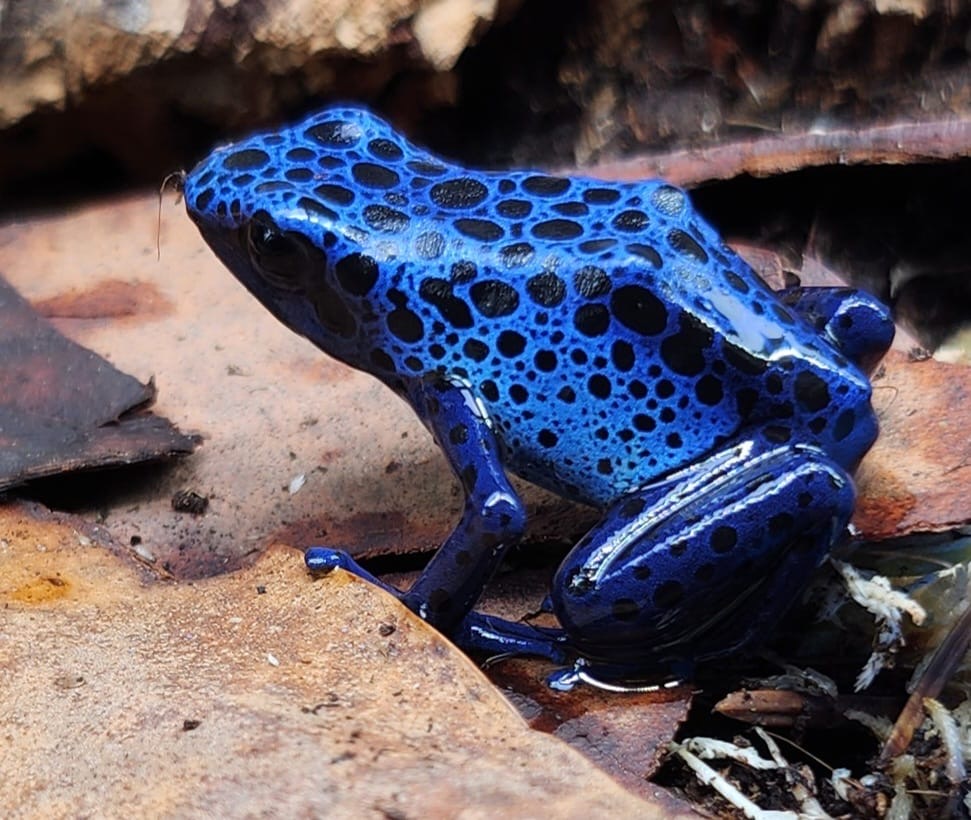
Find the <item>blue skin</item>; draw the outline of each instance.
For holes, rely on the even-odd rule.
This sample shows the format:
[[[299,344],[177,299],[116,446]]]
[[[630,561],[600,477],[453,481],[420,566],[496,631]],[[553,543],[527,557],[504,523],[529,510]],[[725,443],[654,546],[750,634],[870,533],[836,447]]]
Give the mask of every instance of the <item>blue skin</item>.
[[[324,110],[295,125],[215,150],[185,178],[186,208],[207,242],[236,277],[284,324],[339,360],[374,375],[409,403],[436,439],[466,494],[462,519],[408,592],[393,591],[406,605],[468,650],[538,654],[560,663],[579,657],[602,678],[630,680],[732,654],[765,637],[845,530],[856,499],[850,474],[878,435],[866,376],[892,341],[893,326],[885,307],[864,293],[846,289],[770,290],[697,213],[683,192],[660,180],[614,183],[525,172],[477,172],[443,161],[415,146],[366,109],[343,107]],[[553,582],[549,604],[562,628],[542,629],[479,614],[472,609],[509,547],[522,537],[527,514],[505,471],[602,511],[602,518],[565,558]],[[343,568],[385,587],[343,552],[312,547],[305,558],[312,570]]]

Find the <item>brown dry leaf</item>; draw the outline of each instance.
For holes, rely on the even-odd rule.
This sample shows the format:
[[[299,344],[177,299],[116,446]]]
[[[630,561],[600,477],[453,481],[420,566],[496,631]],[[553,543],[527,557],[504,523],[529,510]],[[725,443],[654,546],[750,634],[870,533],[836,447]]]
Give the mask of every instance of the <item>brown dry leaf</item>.
[[[852,695],[840,694],[834,697],[782,689],[741,689],[727,694],[713,707],[713,711],[728,718],[753,725],[781,728],[814,729],[828,729],[852,723],[845,713],[851,710],[862,711],[874,716],[890,719],[897,715],[904,701],[903,697],[872,695]]]
[[[488,668],[489,678],[506,693],[532,728],[553,734],[580,751],[634,793],[656,799],[665,794],[644,779],[653,775],[663,761],[666,747],[687,717],[693,694],[688,686],[643,693],[618,693],[581,686],[568,693],[555,691],[548,686],[540,672],[541,662],[527,658],[516,658]]]
[[[742,139],[713,146],[635,155],[618,160],[601,162],[584,170],[591,176],[614,180],[633,180],[660,177],[682,186],[694,186],[704,182],[732,179],[742,175],[769,176],[825,165],[884,164],[898,165],[967,158],[971,144],[971,118],[949,116],[939,121],[929,120],[915,123],[869,124],[851,128],[837,128]]]
[[[887,356],[882,369],[874,379],[874,405],[880,419],[881,434],[856,474],[859,496],[854,522],[865,538],[880,539],[901,536],[915,532],[941,531],[961,526],[971,521],[971,505],[968,493],[971,471],[971,367],[928,360],[918,361],[894,350]]]
[[[6,731],[0,767],[0,806],[26,808],[35,816],[255,815],[386,816],[673,816],[671,804],[663,811],[633,796],[560,741],[530,729],[469,660],[383,592],[342,572],[312,582],[292,551],[276,546],[246,570],[195,583],[159,583],[145,570],[98,544],[77,520],[51,518],[24,504],[0,506],[0,720]]]
[[[0,413],[0,490],[33,479],[75,470],[123,465],[191,453],[194,447],[192,439],[182,435],[166,420],[144,411],[154,399],[154,385],[143,384],[112,367],[105,360],[62,336],[33,310],[0,275]]]

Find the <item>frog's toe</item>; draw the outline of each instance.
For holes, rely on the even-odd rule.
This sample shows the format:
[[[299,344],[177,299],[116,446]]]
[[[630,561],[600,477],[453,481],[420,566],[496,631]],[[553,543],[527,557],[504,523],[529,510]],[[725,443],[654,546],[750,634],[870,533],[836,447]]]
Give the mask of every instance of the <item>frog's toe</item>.
[[[313,572],[324,574],[331,572],[335,569],[340,568],[354,572],[356,567],[355,563],[346,552],[322,547],[311,547],[306,550],[304,557],[306,567]]]
[[[403,595],[398,589],[382,581],[357,563],[347,552],[324,547],[310,547],[304,552],[305,566],[315,575],[326,575],[337,569],[342,569],[376,586],[401,600]]]
[[[466,616],[450,637],[459,646],[465,650],[495,657],[531,656],[545,658],[557,664],[566,663],[570,654],[565,633],[557,628],[542,628],[519,622],[515,622],[473,611]]]

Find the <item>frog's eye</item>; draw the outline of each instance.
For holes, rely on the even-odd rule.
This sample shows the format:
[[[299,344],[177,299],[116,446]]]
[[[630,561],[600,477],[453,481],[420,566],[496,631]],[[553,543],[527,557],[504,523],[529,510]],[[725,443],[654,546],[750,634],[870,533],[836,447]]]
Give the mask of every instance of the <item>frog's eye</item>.
[[[312,260],[307,252],[306,241],[300,236],[282,231],[266,215],[257,213],[244,228],[247,249],[253,266],[268,283],[279,289],[290,291],[299,291],[304,289],[310,277]]]

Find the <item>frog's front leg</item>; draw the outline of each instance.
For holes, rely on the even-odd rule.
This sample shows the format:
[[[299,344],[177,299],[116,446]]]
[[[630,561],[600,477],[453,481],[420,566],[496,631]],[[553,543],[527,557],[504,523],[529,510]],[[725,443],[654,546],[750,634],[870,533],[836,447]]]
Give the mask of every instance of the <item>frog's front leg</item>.
[[[799,444],[777,445],[756,434],[723,447],[704,460],[643,489],[625,495],[567,556],[557,573],[552,590],[553,609],[566,632],[570,648],[607,671],[599,676],[635,674],[649,669],[687,670],[696,662],[726,656],[750,645],[779,619],[846,528],[856,498],[850,477],[818,448]]]
[[[465,491],[466,501],[461,520],[408,592],[401,593],[378,581],[343,552],[317,547],[307,550],[305,558],[308,569],[326,571],[340,566],[395,593],[410,609],[444,633],[451,634],[469,613],[509,547],[520,539],[525,525],[525,509],[503,470],[499,445],[484,409],[467,387],[439,376],[416,381],[409,387],[408,399],[433,434]]]

